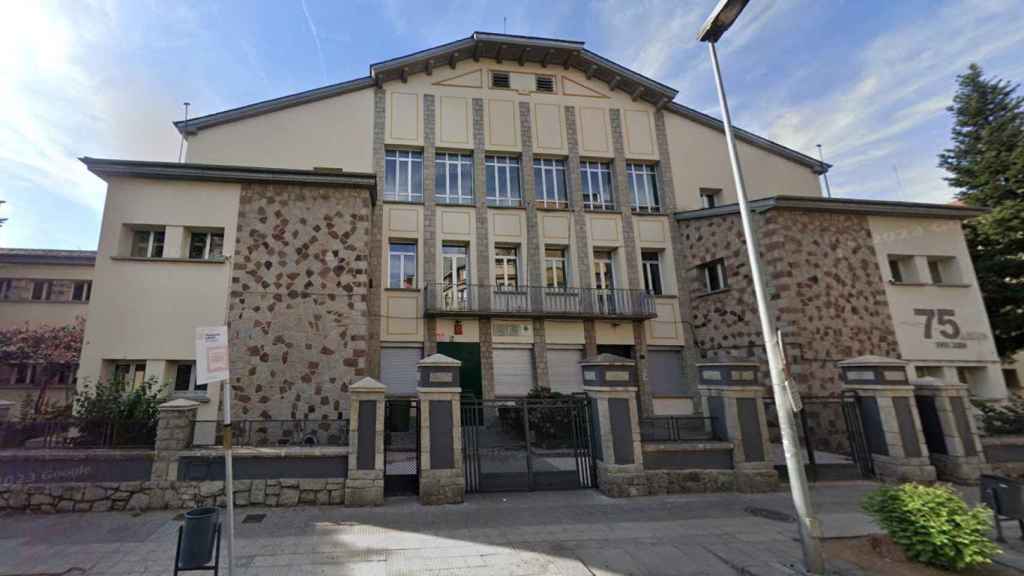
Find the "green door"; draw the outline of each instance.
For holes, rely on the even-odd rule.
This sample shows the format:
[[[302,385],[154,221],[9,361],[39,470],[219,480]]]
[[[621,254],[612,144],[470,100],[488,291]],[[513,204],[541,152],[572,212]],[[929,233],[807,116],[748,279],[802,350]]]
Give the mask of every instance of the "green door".
[[[480,360],[480,343],[437,342],[437,352],[462,362],[459,374],[463,395],[471,395],[482,400],[482,376]]]

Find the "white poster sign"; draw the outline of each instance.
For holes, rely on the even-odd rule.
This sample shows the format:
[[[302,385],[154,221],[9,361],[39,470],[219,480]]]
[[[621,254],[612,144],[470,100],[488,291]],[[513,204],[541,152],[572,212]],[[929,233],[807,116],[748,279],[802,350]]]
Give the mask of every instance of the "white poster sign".
[[[217,326],[215,327],[200,327],[196,329],[196,365],[197,373],[196,384],[208,384],[213,382],[229,380],[229,372],[228,339],[226,326]]]

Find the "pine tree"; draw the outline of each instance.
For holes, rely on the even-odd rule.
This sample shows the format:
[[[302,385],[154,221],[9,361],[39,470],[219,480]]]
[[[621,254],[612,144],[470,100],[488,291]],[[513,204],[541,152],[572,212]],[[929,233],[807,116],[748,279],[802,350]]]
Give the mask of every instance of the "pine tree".
[[[1002,356],[1007,357],[1024,347],[1024,97],[1017,94],[1019,86],[1000,79],[985,78],[979,65],[971,64],[965,74],[958,76],[958,88],[952,104],[946,109],[954,115],[952,134],[953,146],[939,155],[939,166],[950,174],[946,179],[957,191],[957,198],[966,205],[987,208],[992,212],[965,223],[965,233],[980,287],[984,296],[997,347]]]

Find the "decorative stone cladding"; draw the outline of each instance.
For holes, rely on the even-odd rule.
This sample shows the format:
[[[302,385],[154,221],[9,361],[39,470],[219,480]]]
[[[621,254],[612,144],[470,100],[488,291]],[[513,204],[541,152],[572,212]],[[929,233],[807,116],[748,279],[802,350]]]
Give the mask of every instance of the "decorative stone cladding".
[[[369,273],[366,247],[370,242],[371,201],[367,190],[308,186],[248,184],[242,186],[229,306],[230,353],[234,412],[241,418],[292,419],[334,419],[346,409],[348,384],[367,374]]]

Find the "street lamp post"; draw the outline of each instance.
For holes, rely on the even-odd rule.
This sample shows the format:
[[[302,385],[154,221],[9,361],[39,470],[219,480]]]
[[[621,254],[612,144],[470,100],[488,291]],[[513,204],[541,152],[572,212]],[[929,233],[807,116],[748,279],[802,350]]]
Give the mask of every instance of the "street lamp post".
[[[778,415],[792,497],[799,520],[799,529],[806,570],[816,574],[824,573],[824,560],[820,545],[820,527],[811,503],[791,398],[795,391],[789,390],[785,377],[778,332],[769,309],[756,238],[752,230],[751,215],[746,194],[716,49],[716,43],[729,28],[747,4],[748,0],[720,0],[700,31],[698,40],[707,42],[722,114],[728,152],[735,183],[744,236],[771,378],[773,394]]]

